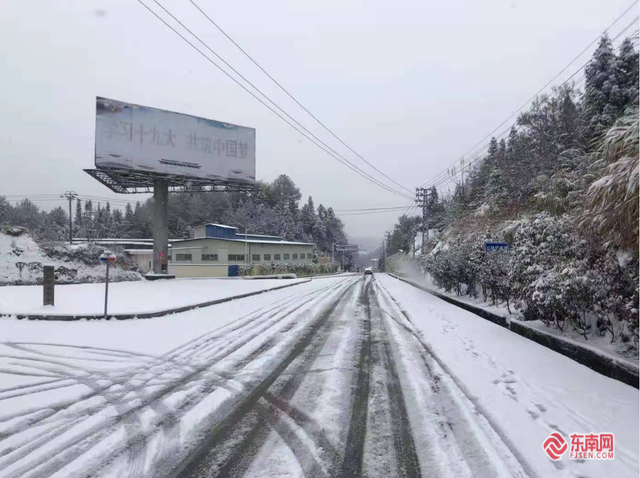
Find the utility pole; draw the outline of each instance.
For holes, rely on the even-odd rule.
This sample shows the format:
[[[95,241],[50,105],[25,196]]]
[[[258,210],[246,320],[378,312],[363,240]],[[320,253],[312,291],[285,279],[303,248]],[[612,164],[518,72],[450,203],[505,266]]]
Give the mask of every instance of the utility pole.
[[[463,156],[461,159],[461,185],[462,203],[464,204],[465,193],[464,172],[465,161]]]
[[[389,244],[390,238],[390,234],[392,234],[388,231],[386,231],[385,234],[385,240],[383,240],[383,257],[384,261],[383,265],[384,271],[385,273],[387,270],[387,255]]]
[[[418,206],[422,208],[423,223],[422,226],[422,241],[421,254],[425,254],[426,247],[426,243],[428,240],[428,229],[429,225],[428,210],[428,202],[429,194],[430,190],[426,188],[416,188],[416,202]]]
[[[73,191],[67,191],[59,197],[64,198],[69,201],[69,243],[72,244],[73,242],[72,215],[72,201],[78,197],[78,194]]]

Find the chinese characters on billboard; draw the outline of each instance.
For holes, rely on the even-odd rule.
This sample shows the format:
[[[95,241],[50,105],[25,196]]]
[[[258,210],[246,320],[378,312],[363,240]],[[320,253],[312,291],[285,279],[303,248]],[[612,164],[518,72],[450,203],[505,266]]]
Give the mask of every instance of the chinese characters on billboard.
[[[126,169],[146,172],[253,183],[255,179],[255,129],[142,106],[134,105],[104,98],[97,98],[96,135],[96,168]]]

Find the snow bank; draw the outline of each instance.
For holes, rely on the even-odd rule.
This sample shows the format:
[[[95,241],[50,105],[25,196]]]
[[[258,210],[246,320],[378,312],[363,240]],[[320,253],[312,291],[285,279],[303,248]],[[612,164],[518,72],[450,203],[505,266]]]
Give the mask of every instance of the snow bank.
[[[76,283],[99,282],[104,280],[105,272],[105,266],[100,263],[98,258],[103,249],[88,244],[76,245],[41,245],[37,243],[26,233],[16,235],[0,232],[0,285],[38,284],[42,282],[43,270],[43,265],[54,265],[56,272],[56,279],[58,283]],[[133,263],[121,255],[117,255],[117,261],[110,271],[110,279],[115,282],[124,281],[136,281],[142,279],[141,275],[136,271]]]

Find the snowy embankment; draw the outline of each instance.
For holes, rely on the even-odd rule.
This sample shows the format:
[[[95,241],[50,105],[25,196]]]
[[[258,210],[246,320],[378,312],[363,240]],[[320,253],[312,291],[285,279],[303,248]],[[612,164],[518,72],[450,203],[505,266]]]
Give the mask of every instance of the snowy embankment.
[[[286,280],[270,279],[250,281],[240,280],[206,279],[178,279],[172,280],[129,282],[109,284],[109,315],[154,313],[269,289],[287,284],[303,282],[308,279],[296,279]],[[72,284],[55,286],[55,306],[42,306],[42,286],[12,286],[0,287],[0,315],[63,315],[67,316],[98,315],[103,314],[105,288],[104,284]]]
[[[18,228],[12,228],[13,236],[0,231],[0,286],[7,285],[37,284],[42,282],[44,265],[51,265],[55,267],[57,283],[76,283],[99,282],[104,281],[105,271],[105,266],[99,262],[99,256],[102,250],[87,244],[70,245],[66,244],[56,245],[41,245],[37,243],[25,232]],[[110,272],[110,280],[114,282],[125,281],[138,281],[143,278],[134,268],[134,264],[121,255],[117,255],[118,260]]]
[[[602,375],[526,338],[522,337],[414,287],[385,275],[379,274],[376,279],[421,332],[424,342],[445,367],[447,372],[467,391],[469,397],[497,431],[515,446],[540,476],[559,476],[564,477],[595,476],[637,477],[639,472],[639,395],[638,390]],[[568,442],[570,433],[613,433],[615,437],[615,461],[573,461],[566,456],[558,462],[552,462],[543,451],[542,444],[552,431],[559,431]]]

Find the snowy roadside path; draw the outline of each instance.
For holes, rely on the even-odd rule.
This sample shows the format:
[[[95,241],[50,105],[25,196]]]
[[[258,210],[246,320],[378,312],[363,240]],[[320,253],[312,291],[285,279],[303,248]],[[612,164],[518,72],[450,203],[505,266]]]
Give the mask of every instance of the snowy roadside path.
[[[529,464],[539,476],[582,477],[637,477],[639,471],[638,390],[603,376],[553,351],[476,316],[399,280],[380,274],[375,278],[392,301],[411,321],[425,345],[443,365],[448,375],[452,376],[495,429],[523,458],[522,462]],[[616,458],[611,461],[572,461],[566,456],[558,462],[553,462],[543,453],[542,444],[551,431],[560,431],[568,441],[570,433],[614,432]]]

